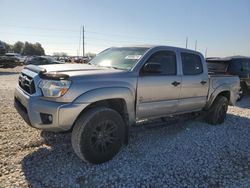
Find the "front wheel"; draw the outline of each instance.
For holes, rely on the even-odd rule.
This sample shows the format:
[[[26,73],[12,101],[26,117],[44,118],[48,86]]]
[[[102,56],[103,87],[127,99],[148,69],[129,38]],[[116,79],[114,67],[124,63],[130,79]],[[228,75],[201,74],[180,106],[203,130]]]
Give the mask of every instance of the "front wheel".
[[[215,100],[212,105],[208,111],[208,113],[205,119],[207,123],[215,125],[218,124],[222,124],[224,122],[228,108],[228,99],[226,97],[222,96],[218,96]]]
[[[105,162],[113,158],[119,151],[122,145],[124,138],[124,132],[125,124],[120,114],[114,110],[104,107],[100,107],[94,108],[79,116],[77,120],[73,129],[72,134],[71,140],[73,149],[79,158],[85,161],[90,163],[97,164]]]

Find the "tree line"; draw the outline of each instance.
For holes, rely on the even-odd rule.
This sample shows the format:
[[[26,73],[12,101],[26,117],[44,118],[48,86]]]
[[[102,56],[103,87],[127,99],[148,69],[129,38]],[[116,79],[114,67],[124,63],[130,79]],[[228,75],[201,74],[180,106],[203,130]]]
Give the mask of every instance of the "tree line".
[[[42,56],[40,55],[45,55],[45,51],[41,44],[37,42],[36,43],[24,42],[19,41],[12,45],[5,42],[2,42],[3,46],[4,46],[4,50],[1,50],[5,53],[11,52],[18,53],[22,55],[31,55],[29,56],[35,55]]]

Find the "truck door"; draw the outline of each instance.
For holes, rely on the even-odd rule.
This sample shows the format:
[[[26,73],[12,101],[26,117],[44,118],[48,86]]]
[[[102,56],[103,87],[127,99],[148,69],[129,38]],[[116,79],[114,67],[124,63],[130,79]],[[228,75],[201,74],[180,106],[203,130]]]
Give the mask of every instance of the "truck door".
[[[207,100],[208,90],[209,81],[208,78],[207,66],[204,60],[203,62],[202,59],[203,57],[195,53],[188,52],[184,51],[184,52],[180,51],[180,55],[182,63],[181,62],[182,68],[182,84],[181,88],[179,105],[178,110],[180,112],[199,110],[203,108],[205,105]]]
[[[140,72],[138,80],[137,95],[137,117],[140,119],[151,117],[155,117],[170,114],[175,112],[177,108],[180,92],[181,81],[181,77],[178,73],[178,67],[176,55],[176,51],[163,50],[155,52],[151,55],[142,68]],[[156,64],[160,65],[160,71],[156,72],[145,70],[148,64]]]

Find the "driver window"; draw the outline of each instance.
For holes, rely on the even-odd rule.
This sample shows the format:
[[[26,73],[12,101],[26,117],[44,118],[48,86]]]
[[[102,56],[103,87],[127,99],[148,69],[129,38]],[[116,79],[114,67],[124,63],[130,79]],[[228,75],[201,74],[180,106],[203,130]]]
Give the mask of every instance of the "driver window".
[[[175,52],[169,51],[158,51],[151,56],[146,63],[150,63],[148,62],[155,63],[159,63],[161,65],[162,73],[158,73],[156,74],[171,75],[176,75],[177,71],[176,60],[176,56]]]

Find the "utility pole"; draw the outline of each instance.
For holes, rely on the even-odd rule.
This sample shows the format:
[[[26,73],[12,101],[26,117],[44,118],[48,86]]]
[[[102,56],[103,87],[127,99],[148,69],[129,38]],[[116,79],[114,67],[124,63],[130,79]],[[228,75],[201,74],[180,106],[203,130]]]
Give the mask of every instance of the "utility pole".
[[[186,37],[186,49],[188,46],[188,37]]]
[[[82,30],[83,34],[82,32],[83,45],[83,58],[85,55],[85,41],[84,30],[84,26],[83,26]]]
[[[81,35],[82,33],[81,28],[80,26],[80,31],[79,44],[77,52],[77,56],[80,56],[81,50],[80,52],[81,48],[80,50],[81,46]]]
[[[197,51],[197,41],[196,39],[195,46],[195,51]]]
[[[207,58],[207,49],[206,47],[205,54],[205,58]]]

